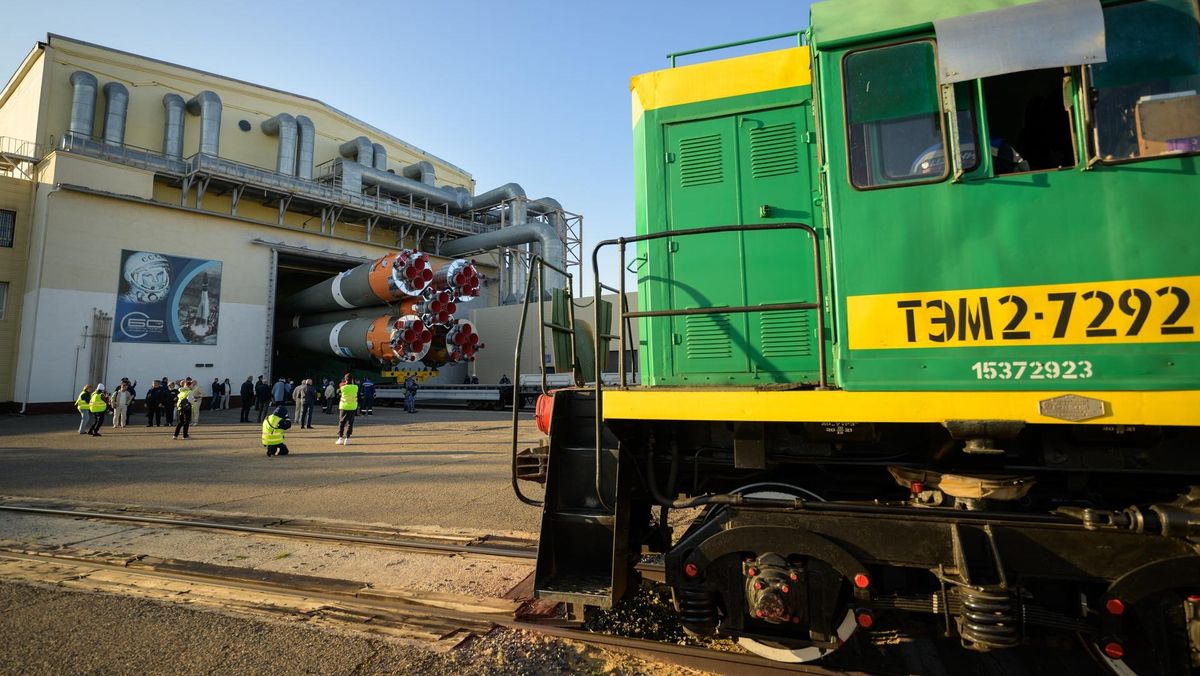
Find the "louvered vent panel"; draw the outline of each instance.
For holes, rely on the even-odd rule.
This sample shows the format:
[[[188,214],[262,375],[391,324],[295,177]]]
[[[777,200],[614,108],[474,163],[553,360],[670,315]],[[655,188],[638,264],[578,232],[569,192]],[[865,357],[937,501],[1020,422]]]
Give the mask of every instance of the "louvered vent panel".
[[[755,179],[796,173],[799,168],[796,133],[794,123],[788,123],[763,126],[750,131],[752,174]]]
[[[685,326],[686,335],[685,340],[685,348],[688,357],[698,359],[727,358],[732,355],[730,320],[727,315],[695,315],[686,317]]]
[[[764,312],[761,316],[760,334],[762,347],[763,357],[802,357],[811,355],[809,313],[805,311]]]
[[[689,187],[720,183],[724,180],[723,172],[722,141],[720,136],[716,134],[688,139],[683,139],[680,143],[680,153],[681,187]]]

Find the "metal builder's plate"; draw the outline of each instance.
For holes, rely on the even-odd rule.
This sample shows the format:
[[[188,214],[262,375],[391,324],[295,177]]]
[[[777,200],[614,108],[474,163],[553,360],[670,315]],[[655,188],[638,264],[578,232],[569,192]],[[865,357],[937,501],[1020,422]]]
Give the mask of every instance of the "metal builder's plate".
[[[1078,422],[1104,416],[1107,408],[1105,402],[1101,400],[1070,394],[1039,401],[1039,412],[1044,416],[1071,422]]]

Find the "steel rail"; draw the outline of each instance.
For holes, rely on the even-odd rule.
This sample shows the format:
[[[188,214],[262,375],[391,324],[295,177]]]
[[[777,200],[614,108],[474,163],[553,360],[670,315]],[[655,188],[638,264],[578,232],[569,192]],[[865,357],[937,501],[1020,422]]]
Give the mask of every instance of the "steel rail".
[[[0,505],[0,511],[3,511],[140,523],[251,533],[276,536],[373,545],[406,550],[453,554],[469,554],[507,558],[536,559],[536,550],[480,544],[450,544],[413,540],[331,533],[259,526],[253,526],[196,520],[103,512],[10,505]]]
[[[378,546],[409,551],[423,551],[442,554],[462,554],[528,560],[536,560],[536,548],[525,548],[477,544],[455,545],[394,538],[362,536],[314,531],[275,528],[266,526],[250,526],[197,520],[95,511],[63,509],[0,504],[0,511],[5,511],[77,518],[85,518],[190,528],[244,532],[298,539],[311,539]],[[662,562],[639,562],[635,568],[647,578],[654,581],[663,581],[666,572]]]
[[[498,617],[493,613],[473,612],[376,597],[361,597],[344,591],[349,581],[306,577],[301,586],[289,586],[282,580],[253,579],[254,569],[245,569],[246,575],[229,575],[216,571],[161,570],[99,560],[58,555],[53,553],[31,553],[0,548],[0,559],[40,562],[58,562],[77,567],[119,571],[128,575],[247,591],[269,592],[309,602],[316,600],[365,609],[377,612],[381,610],[393,616],[385,619],[403,623],[406,618],[432,618],[462,623],[465,628],[493,625],[522,630],[552,637],[577,641],[607,650],[722,674],[768,675],[805,674],[828,676],[864,673],[842,671],[814,665],[780,663],[754,655],[720,651],[694,646],[684,646],[645,639],[638,639],[591,632],[587,630]],[[319,588],[322,581],[327,581],[327,588]]]

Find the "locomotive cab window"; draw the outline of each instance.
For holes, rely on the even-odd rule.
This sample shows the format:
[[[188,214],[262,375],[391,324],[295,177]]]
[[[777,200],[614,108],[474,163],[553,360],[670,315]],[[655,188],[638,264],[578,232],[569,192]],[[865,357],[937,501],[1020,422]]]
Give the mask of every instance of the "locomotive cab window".
[[[850,177],[854,187],[865,188],[938,181],[947,177],[946,147],[938,86],[935,77],[935,54],[932,42],[922,41],[850,53],[844,60]],[[956,86],[960,143],[964,164],[974,166],[975,120],[970,86]]]
[[[1070,110],[1064,96],[1064,69],[1058,68],[1027,71],[995,76],[982,79],[993,174],[1000,175],[1073,167],[1076,161]]]
[[[1107,162],[1200,152],[1200,25],[1194,0],[1143,0],[1106,8],[1104,12],[1107,42],[1108,62],[1089,67],[1090,85],[1089,97],[1092,108],[1094,158]]]

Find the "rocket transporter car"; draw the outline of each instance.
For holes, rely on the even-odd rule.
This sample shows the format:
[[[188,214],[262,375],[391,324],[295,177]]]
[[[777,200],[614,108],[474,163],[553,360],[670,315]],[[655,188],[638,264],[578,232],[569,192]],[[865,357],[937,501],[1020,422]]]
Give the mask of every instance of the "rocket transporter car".
[[[820,660],[883,630],[910,642],[932,636],[996,659],[1063,649],[1117,673],[1200,674],[1200,459],[1200,24],[1195,0],[977,0],[968,4],[937,1],[835,0],[812,5],[811,25],[790,48],[674,68],[632,79],[638,235],[600,243],[636,274],[639,309],[618,308],[614,333],[596,333],[595,354],[621,356],[619,384],[602,384],[602,363],[538,405],[547,448],[514,454],[514,488],[543,511],[535,590],[543,598],[604,607],[637,588],[636,562],[644,551],[665,553],[666,582],[683,626],[694,634],[731,636],[753,652],[784,661]],[[628,323],[640,322],[639,385],[625,377]],[[703,508],[690,527],[674,532],[667,513],[680,508]],[[521,478],[545,483],[544,502],[526,496]]]

